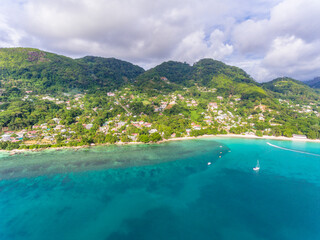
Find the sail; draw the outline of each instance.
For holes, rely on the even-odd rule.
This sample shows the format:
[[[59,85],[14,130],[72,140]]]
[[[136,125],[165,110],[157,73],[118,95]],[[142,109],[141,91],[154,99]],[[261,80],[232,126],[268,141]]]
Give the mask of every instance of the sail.
[[[253,168],[254,171],[259,171],[260,167],[259,160],[257,160],[257,164],[256,167]]]

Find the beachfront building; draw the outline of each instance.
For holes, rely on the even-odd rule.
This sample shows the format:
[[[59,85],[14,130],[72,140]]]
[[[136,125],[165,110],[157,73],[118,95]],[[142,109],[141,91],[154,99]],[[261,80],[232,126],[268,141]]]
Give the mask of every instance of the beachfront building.
[[[296,139],[307,139],[307,137],[308,136],[304,135],[293,134],[292,137]]]

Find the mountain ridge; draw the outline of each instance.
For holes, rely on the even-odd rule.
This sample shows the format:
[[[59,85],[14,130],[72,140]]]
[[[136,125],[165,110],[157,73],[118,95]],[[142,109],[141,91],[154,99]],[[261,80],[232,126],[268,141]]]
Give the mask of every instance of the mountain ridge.
[[[320,86],[320,77],[316,77],[312,80],[304,81],[304,83],[313,88],[318,88],[319,90]]]
[[[26,88],[31,85],[37,85],[37,88],[31,90],[42,92],[48,91],[55,92],[64,89],[69,89],[76,88],[83,89],[105,87],[109,89],[114,89],[120,86],[126,82],[126,78],[133,78],[145,71],[142,68],[127,62],[113,58],[104,58],[101,61],[99,57],[94,57],[96,61],[92,61],[88,64],[88,59],[92,59],[93,57],[86,57],[79,59],[75,59],[31,48],[2,48],[0,51],[0,75],[1,79],[9,79],[21,84]],[[126,71],[120,70],[124,67]],[[117,65],[117,71],[114,70]]]
[[[92,143],[139,142],[155,142],[173,137],[186,136],[197,136],[205,134],[246,134],[284,136],[290,137],[294,134],[303,134],[312,139],[320,138],[320,96],[319,91],[291,78],[279,78],[267,83],[258,83],[242,69],[211,59],[202,59],[192,65],[174,61],[164,62],[146,71],[137,65],[117,59],[88,56],[78,59],[73,59],[56,54],[28,48],[0,49],[0,129],[3,135],[0,139],[0,149],[25,148],[42,148],[46,146],[71,146],[88,145]]]
[[[303,100],[303,96],[309,96],[316,98],[317,93],[305,84],[290,78],[278,78],[266,83],[259,83],[243,70],[237,67],[228,65],[220,61],[207,58],[199,60],[192,65],[186,63],[174,61],[166,61],[146,71],[141,67],[132,63],[114,58],[109,58],[90,56],[74,59],[65,56],[52,53],[33,48],[0,48],[0,75],[2,86],[9,85],[5,83],[8,81],[13,85],[26,90],[30,90],[41,93],[50,92],[58,92],[75,89],[94,92],[98,90],[103,91],[108,91],[117,89],[129,84],[132,84],[141,91],[152,91],[156,94],[181,90],[184,88],[200,87],[213,88],[224,97],[237,94],[246,99],[256,99],[278,97],[288,97],[295,98],[299,97]],[[282,82],[282,89],[273,85]]]

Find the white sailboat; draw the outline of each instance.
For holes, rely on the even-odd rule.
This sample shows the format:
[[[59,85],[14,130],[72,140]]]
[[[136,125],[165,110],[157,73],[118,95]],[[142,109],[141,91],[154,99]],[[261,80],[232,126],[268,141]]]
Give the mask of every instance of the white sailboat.
[[[256,167],[253,168],[254,171],[259,171],[260,169],[259,159],[258,161],[257,159],[257,163]]]

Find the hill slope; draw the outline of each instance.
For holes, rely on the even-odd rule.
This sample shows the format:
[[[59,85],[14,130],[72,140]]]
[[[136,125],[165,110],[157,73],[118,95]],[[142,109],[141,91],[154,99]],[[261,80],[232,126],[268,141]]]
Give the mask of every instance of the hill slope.
[[[312,80],[306,81],[304,83],[313,88],[320,88],[320,77],[317,77]]]
[[[128,79],[134,78],[145,71],[141,68],[130,63],[115,59],[107,59],[91,57],[87,57],[75,60],[67,57],[42,51],[37,49],[25,48],[2,48],[0,51],[0,77],[2,86],[10,85],[17,86],[26,90],[32,90],[38,92],[50,92],[65,91],[76,88],[81,89],[89,89],[101,87],[108,89],[113,89],[125,84]]]
[[[285,77],[283,78],[278,78],[266,83],[262,84],[263,88],[267,89],[271,91],[273,96],[279,98],[281,98],[293,100],[298,100],[302,101],[307,102],[311,99],[316,100],[320,100],[319,95],[316,91],[300,81],[292,79],[292,78]]]
[[[75,59],[31,48],[0,48],[0,87],[7,89],[7,93],[14,92],[15,95],[19,95],[19,92],[30,91],[34,91],[34,93],[53,93],[66,92],[75,89],[79,91],[87,90],[94,93],[98,89],[101,91],[108,91],[120,88],[130,83],[140,91],[148,92],[156,95],[162,93],[167,93],[186,88],[205,89],[216,92],[223,97],[227,97],[231,95],[239,95],[243,99],[257,100],[265,98],[287,98],[292,100],[296,99],[306,101],[310,99],[319,100],[319,95],[317,91],[312,89],[303,83],[289,78],[279,78],[267,83],[260,84],[254,81],[246,72],[239,68],[225,64],[222,62],[211,59],[203,59],[192,65],[174,61],[165,62],[147,71],[136,65],[113,58],[106,58],[89,56],[79,59]],[[316,78],[312,84],[316,85]]]
[[[267,97],[266,92],[261,88],[259,84],[252,79],[246,72],[236,67],[227,65],[219,61],[211,59],[203,59],[191,66],[187,63],[175,62],[173,61],[165,62],[151,69],[140,75],[137,79],[137,85],[144,89],[154,89],[171,91],[179,89],[183,87],[191,87],[193,86],[209,88],[215,88],[220,95],[227,96],[236,94],[240,94],[244,98],[255,98],[259,97],[262,98]]]

